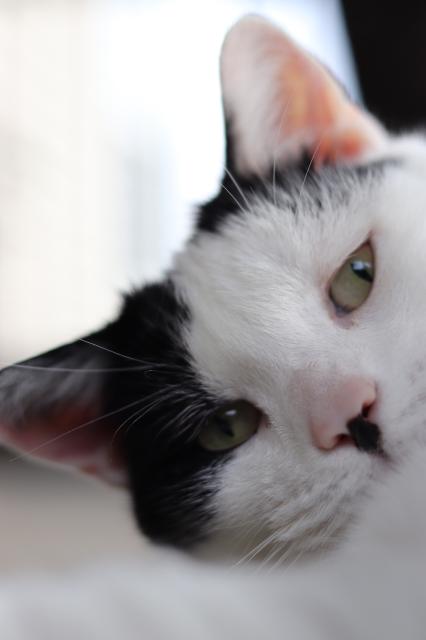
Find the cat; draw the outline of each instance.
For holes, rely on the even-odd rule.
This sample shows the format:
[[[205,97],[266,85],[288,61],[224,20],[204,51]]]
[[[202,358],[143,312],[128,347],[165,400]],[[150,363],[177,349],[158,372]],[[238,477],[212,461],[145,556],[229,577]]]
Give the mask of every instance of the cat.
[[[18,451],[71,466],[129,488],[140,529],[154,541],[218,558],[249,559],[262,556],[279,563],[309,557],[339,545],[373,487],[425,439],[426,361],[423,321],[426,311],[425,258],[426,224],[426,142],[422,134],[392,135],[374,117],[353,103],[330,73],[277,27],[256,15],[241,19],[227,34],[221,53],[221,77],[227,144],[225,173],[217,196],[200,208],[193,234],[163,279],[128,294],[115,321],[85,337],[0,372],[0,441]]]

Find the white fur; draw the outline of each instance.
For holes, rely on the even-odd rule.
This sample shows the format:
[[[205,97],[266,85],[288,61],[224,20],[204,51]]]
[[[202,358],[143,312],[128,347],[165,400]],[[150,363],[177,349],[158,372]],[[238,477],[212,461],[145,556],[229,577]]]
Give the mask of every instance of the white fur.
[[[287,194],[277,188],[267,201],[251,195],[248,203],[241,198],[242,216],[230,216],[220,234],[202,234],[176,261],[175,279],[191,310],[192,321],[186,342],[205,385],[222,398],[245,398],[263,409],[271,423],[238,450],[223,471],[214,504],[216,511],[212,526],[221,532],[212,541],[234,555],[243,556],[260,543],[259,552],[275,553],[274,561],[334,545],[359,508],[360,499],[387,468],[382,460],[349,447],[324,453],[312,445],[308,425],[310,414],[326,401],[326,390],[353,374],[374,381],[379,393],[372,419],[380,425],[387,454],[394,462],[426,437],[426,347],[424,321],[426,314],[426,189],[426,142],[418,136],[390,140],[383,156],[397,161],[385,167],[382,176],[352,183],[349,177],[328,189],[326,172],[322,188],[323,211],[319,212],[302,182],[295,215],[289,208]],[[369,299],[347,318],[337,318],[326,291],[330,280],[349,254],[370,237],[376,256],[376,278]]]

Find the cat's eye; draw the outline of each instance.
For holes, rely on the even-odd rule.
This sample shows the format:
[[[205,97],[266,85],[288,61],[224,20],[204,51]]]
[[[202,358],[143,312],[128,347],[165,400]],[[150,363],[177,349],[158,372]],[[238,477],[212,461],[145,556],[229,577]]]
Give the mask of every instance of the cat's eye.
[[[247,401],[240,400],[229,404],[222,407],[211,415],[203,426],[198,436],[198,443],[203,449],[214,452],[220,452],[230,450],[242,444],[248,440],[257,432],[261,419],[262,414],[259,410]]]
[[[354,252],[344,263],[335,276],[330,286],[329,295],[339,313],[349,313],[360,307],[366,300],[372,288],[374,277],[374,257],[373,250],[370,244],[366,243]]]

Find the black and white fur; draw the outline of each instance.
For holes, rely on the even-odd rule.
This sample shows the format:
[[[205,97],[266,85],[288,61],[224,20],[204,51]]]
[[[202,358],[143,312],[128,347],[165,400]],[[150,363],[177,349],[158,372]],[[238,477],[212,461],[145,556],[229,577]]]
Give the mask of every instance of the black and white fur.
[[[137,518],[142,530],[156,541],[243,558],[266,553],[277,561],[332,547],[339,541],[375,482],[426,435],[426,396],[424,322],[426,311],[426,188],[426,141],[419,135],[392,137],[369,115],[352,106],[327,72],[272,25],[253,16],[239,22],[227,37],[222,54],[222,80],[228,144],[227,167],[217,197],[200,208],[194,233],[163,280],[128,294],[117,319],[92,335],[0,373],[1,437],[5,443],[20,450],[68,464],[129,486]],[[313,445],[308,421],[327,404],[327,391],[355,375],[373,381],[377,392],[374,420],[380,427],[383,455],[371,455],[352,446],[326,452]],[[221,455],[201,449],[196,438],[208,416],[225,402],[244,398],[260,408],[269,420],[254,437],[237,449]],[[347,257],[368,238],[374,246],[378,266],[373,291],[365,304],[348,318],[334,316],[326,286]],[[301,78],[319,78],[335,108],[326,125],[310,114],[300,125],[291,113],[293,56]],[[346,157],[346,137],[355,136],[360,148]],[[277,88],[289,72],[284,102]]]

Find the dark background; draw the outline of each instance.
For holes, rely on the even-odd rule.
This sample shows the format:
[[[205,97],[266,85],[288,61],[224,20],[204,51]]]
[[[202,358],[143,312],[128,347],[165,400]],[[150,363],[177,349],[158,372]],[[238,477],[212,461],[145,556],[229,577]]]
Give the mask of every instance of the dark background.
[[[390,128],[396,130],[424,126],[426,117],[426,77],[425,73],[426,53],[426,2],[374,2],[366,0],[342,0],[346,23],[352,46],[360,84],[366,106]]]

